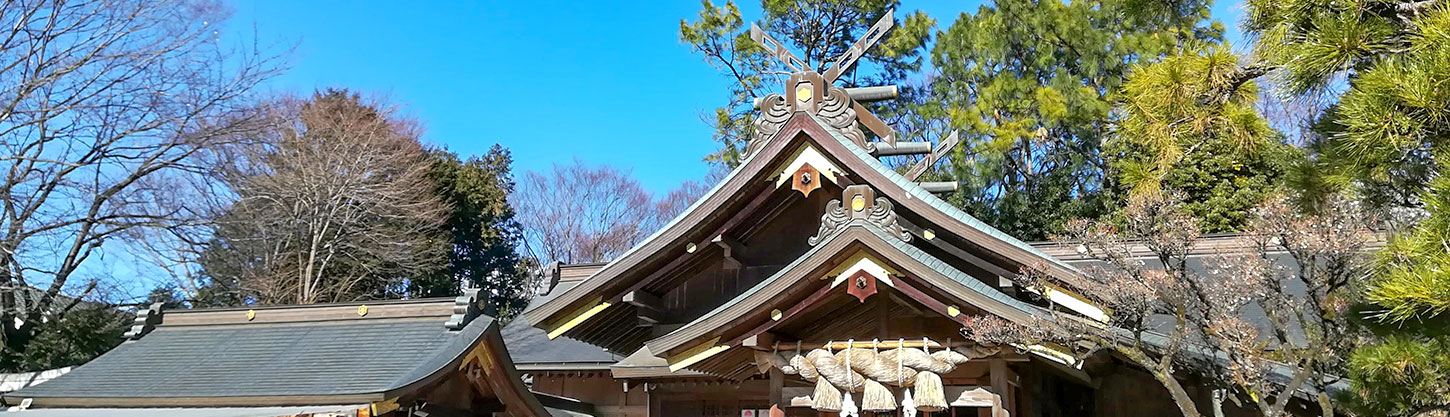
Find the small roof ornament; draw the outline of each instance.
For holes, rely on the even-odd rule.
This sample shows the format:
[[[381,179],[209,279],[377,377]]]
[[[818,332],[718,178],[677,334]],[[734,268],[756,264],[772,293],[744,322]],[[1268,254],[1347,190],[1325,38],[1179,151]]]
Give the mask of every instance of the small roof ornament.
[[[479,306],[479,289],[475,288],[468,288],[469,285],[465,283],[465,287],[462,294],[454,300],[453,313],[445,324],[445,327],[450,330],[461,330],[473,319],[482,314],[482,310]]]
[[[122,335],[127,340],[136,340],[155,329],[162,321],[164,303],[158,302],[150,305],[147,309],[138,311],[131,328]]]

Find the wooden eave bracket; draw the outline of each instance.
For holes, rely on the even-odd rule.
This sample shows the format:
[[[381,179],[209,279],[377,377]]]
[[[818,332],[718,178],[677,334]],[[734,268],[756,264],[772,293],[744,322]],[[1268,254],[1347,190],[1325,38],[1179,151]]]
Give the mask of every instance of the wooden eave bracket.
[[[736,270],[742,268],[743,264],[737,257],[744,253],[745,245],[737,240],[722,233],[715,236],[711,239],[711,242],[722,249],[724,260],[724,267],[728,270]]]
[[[663,322],[665,317],[662,300],[657,296],[642,290],[636,290],[625,294],[620,301],[635,306],[638,319],[638,326],[643,327],[657,325]]]

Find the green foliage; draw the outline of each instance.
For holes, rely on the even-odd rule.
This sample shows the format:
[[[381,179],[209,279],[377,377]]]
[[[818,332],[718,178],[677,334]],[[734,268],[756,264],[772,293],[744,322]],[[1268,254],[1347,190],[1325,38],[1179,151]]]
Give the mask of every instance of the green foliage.
[[[1413,416],[1428,410],[1445,409],[1450,402],[1450,340],[1441,329],[1434,335],[1397,329],[1380,342],[1360,348],[1350,357],[1349,368],[1352,389],[1341,400],[1364,415]]]
[[[1381,327],[1381,341],[1363,347],[1352,355],[1349,372],[1356,386],[1347,403],[1364,415],[1414,415],[1431,410],[1450,410],[1450,385],[1445,368],[1450,301],[1450,180],[1440,176],[1450,131],[1450,6],[1434,1],[1357,0],[1353,1],[1296,0],[1284,2],[1250,0],[1248,28],[1261,38],[1254,51],[1259,58],[1282,69],[1284,84],[1290,93],[1316,92],[1346,81],[1349,87],[1315,128],[1321,138],[1310,148],[1317,153],[1317,164],[1302,166],[1295,182],[1320,192],[1348,189],[1360,193],[1370,206],[1381,207],[1392,218],[1405,211],[1427,214],[1413,229],[1395,235],[1380,255],[1380,271],[1370,280],[1366,296],[1371,305],[1363,307]]]
[[[1378,314],[1383,319],[1398,323],[1430,319],[1440,316],[1450,316],[1450,286],[1450,250],[1446,249],[1450,241],[1450,179],[1442,176],[1433,181],[1424,201],[1429,215],[1411,232],[1394,236],[1381,255],[1384,266],[1383,271],[1373,282],[1367,297],[1374,304],[1385,309]]]
[[[1416,12],[1414,4],[1428,4],[1432,2],[1371,0],[1246,0],[1247,10],[1245,29],[1258,37],[1254,51],[1256,58],[1282,70],[1283,85],[1294,94],[1327,88],[1347,72],[1356,72],[1387,56],[1394,55],[1414,36],[1410,16]]]
[[[1247,220],[1247,212],[1278,186],[1297,161],[1303,159],[1302,152],[1280,141],[1281,136],[1254,107],[1259,95],[1252,78],[1257,70],[1239,66],[1237,56],[1224,45],[1188,47],[1159,62],[1138,67],[1122,89],[1121,102],[1123,116],[1118,132],[1105,147],[1105,154],[1119,185],[1132,199],[1157,194],[1166,188],[1185,192],[1187,209],[1201,220],[1206,232],[1231,232],[1239,230]]]
[[[737,165],[752,131],[753,99],[780,90],[784,76],[778,72],[788,71],[749,37],[748,25],[742,17],[738,6],[731,0],[720,6],[704,0],[699,16],[693,23],[683,19],[680,24],[680,39],[702,55],[706,61],[733,81],[726,105],[714,110],[709,119],[716,129],[714,136],[722,148],[704,159],[710,163],[730,167]],[[813,70],[821,73],[837,57],[841,55],[887,11],[898,7],[897,0],[761,0],[763,17],[759,25],[774,38],[784,43]],[[864,63],[839,79],[847,86],[898,84],[910,73],[919,69],[922,61],[921,55],[935,21],[918,11],[897,20],[893,30],[861,59]]]
[[[453,207],[444,225],[450,236],[451,248],[445,268],[410,280],[408,294],[415,297],[452,296],[461,293],[460,285],[465,282],[488,298],[490,304],[498,308],[500,316],[510,317],[526,306],[529,297],[527,276],[520,272],[520,258],[514,249],[521,238],[520,226],[514,219],[514,210],[508,203],[508,197],[515,187],[511,172],[511,153],[500,145],[494,145],[487,154],[463,160],[447,150],[434,150],[429,153],[434,164],[429,174],[436,183],[436,192]]]
[[[1410,158],[1425,154],[1441,156],[1450,137],[1446,135],[1450,130],[1450,8],[1442,8],[1417,21],[1422,31],[1411,37],[1405,51],[1379,59],[1356,78],[1339,103],[1335,120],[1339,126],[1336,147],[1350,161],[1354,161],[1363,176],[1382,180]]]
[[[121,342],[121,337],[130,321],[130,315],[105,304],[82,302],[58,319],[51,317],[52,322],[47,331],[39,334],[30,343],[20,359],[20,368],[28,370],[40,370],[79,365],[113,348]]]
[[[1210,142],[1203,146],[1202,151],[1188,156],[1164,176],[1162,183],[1168,188],[1182,193],[1185,198],[1184,208],[1199,220],[1204,233],[1228,233],[1240,231],[1248,223],[1251,210],[1280,188],[1289,165],[1303,158],[1302,151],[1291,146],[1271,142],[1253,152],[1244,152],[1227,142]]]
[[[949,30],[940,33],[932,52],[932,62],[940,74],[931,80],[929,98],[918,110],[921,118],[948,120],[948,128],[963,132],[963,144],[951,162],[952,177],[966,184],[951,200],[999,229],[1023,239],[1042,239],[1059,230],[1068,219],[1101,216],[1117,200],[1106,193],[1113,189],[1101,148],[1114,129],[1114,99],[1134,64],[1153,62],[1186,42],[1220,40],[1222,27],[1209,19],[1208,1],[1167,2],[1120,0],[1085,0],[1069,1],[1001,0],[980,8],[975,14],[962,14]]]

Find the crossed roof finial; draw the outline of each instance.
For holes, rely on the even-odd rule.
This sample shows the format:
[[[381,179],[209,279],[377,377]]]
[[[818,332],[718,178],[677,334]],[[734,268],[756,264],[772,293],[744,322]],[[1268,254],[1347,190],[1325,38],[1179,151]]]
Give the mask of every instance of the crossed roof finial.
[[[838,77],[850,69],[868,49],[876,44],[894,25],[893,10],[888,10],[881,18],[868,29],[866,33],[843,54],[834,60],[823,75],[824,80],[828,83],[834,82]],[[808,63],[802,60],[786,49],[783,43],[773,38],[757,25],[752,23],[750,34],[751,38],[765,48],[770,54],[788,67],[794,73],[808,72],[813,70]]]
[[[933,147],[930,142],[911,142],[897,143],[894,129],[869,111],[860,103],[893,99],[898,95],[896,86],[845,88],[833,85],[837,79],[852,68],[867,51],[881,40],[894,25],[893,10],[889,10],[841,55],[821,69],[824,73],[817,73],[815,68],[789,51],[782,42],[773,38],[757,25],[751,24],[750,37],[791,71],[783,94],[772,94],[756,99],[754,106],[761,112],[753,124],[753,134],[746,147],[745,156],[752,155],[780,130],[792,114],[799,112],[812,114],[835,129],[842,135],[875,156],[925,154],[907,173],[907,179],[914,180],[954,149],[959,140],[957,132],[952,132]],[[954,182],[931,183],[932,192],[947,192],[955,190],[958,185]],[[879,141],[869,141],[861,127],[874,134]]]
[[[786,83],[784,94],[771,94],[757,100],[754,106],[762,112],[754,124],[754,135],[747,146],[746,155],[752,154],[782,127],[792,113],[805,112],[819,117],[853,142],[869,151],[875,152],[877,142],[870,142],[857,124],[863,125],[883,142],[895,146],[895,133],[891,128],[865,108],[858,102],[890,99],[896,96],[896,86],[860,88],[851,91],[833,84],[836,79],[851,69],[867,50],[876,44],[894,25],[892,10],[885,14],[840,56],[823,68],[824,74],[818,73],[815,69],[785,48],[784,44],[768,35],[758,25],[752,24],[750,36],[792,71]]]

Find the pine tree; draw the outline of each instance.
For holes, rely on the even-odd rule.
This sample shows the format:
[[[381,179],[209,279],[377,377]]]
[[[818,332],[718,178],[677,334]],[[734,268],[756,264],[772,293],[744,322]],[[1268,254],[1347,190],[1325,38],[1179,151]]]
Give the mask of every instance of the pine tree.
[[[1221,25],[1210,20],[1207,1],[1163,3],[1122,0],[1079,0],[1073,1],[997,0],[971,14],[964,13],[949,29],[939,34],[931,56],[937,74],[931,81],[928,99],[918,109],[920,118],[948,120],[949,128],[961,130],[964,141],[946,176],[966,184],[951,200],[999,229],[1024,239],[1044,239],[1073,218],[1098,217],[1117,203],[1106,192],[1111,190],[1110,163],[1102,154],[1102,146],[1115,129],[1114,101],[1134,65],[1158,60],[1188,41],[1215,41],[1222,37]]]
[[[1239,57],[1222,44],[1190,46],[1157,63],[1137,67],[1123,88],[1120,98],[1123,116],[1116,133],[1103,148],[1117,184],[1130,199],[1156,195],[1166,189],[1184,193],[1186,209],[1201,221],[1205,232],[1234,232],[1245,226],[1248,211],[1279,186],[1293,161],[1302,159],[1302,152],[1282,142],[1282,137],[1254,107],[1259,96],[1258,87],[1252,80],[1263,73],[1263,68],[1239,65]]]
[[[1442,176],[1450,137],[1450,6],[1441,1],[1402,1],[1250,0],[1247,28],[1261,38],[1255,48],[1256,58],[1281,70],[1282,83],[1293,95],[1331,90],[1347,81],[1348,88],[1320,123],[1319,183],[1314,189],[1357,191],[1366,196],[1384,195],[1384,188],[1399,188],[1395,193],[1419,198],[1367,200],[1372,203],[1394,203],[1424,214],[1424,219],[1410,231],[1396,234],[1380,255],[1380,269],[1368,284],[1366,310],[1381,341],[1360,348],[1351,358],[1349,372],[1354,381],[1348,404],[1368,415],[1416,416],[1450,413],[1450,355],[1445,352],[1450,343],[1450,271],[1450,180]]]

